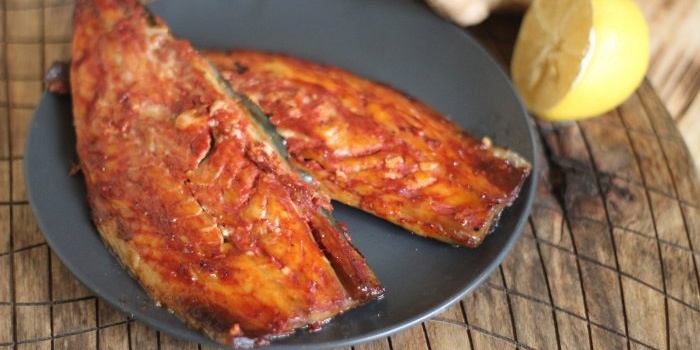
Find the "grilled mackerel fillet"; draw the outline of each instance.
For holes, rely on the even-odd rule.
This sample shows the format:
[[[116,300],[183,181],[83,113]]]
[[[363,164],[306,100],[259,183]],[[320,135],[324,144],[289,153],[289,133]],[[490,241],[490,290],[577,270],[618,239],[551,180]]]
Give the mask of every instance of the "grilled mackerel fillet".
[[[397,224],[417,234],[453,244],[475,247],[480,244],[493,226],[502,210],[513,202],[532,167],[527,161],[515,153],[475,139],[428,106],[389,87],[360,78],[340,69],[283,55],[249,51],[235,51],[230,53],[208,52],[204,55],[216,65],[235,90],[245,94],[260,105],[286,141],[292,164],[309,173],[332,198]]]
[[[327,214],[331,209],[329,198],[306,183],[290,168],[259,121],[267,121],[251,102],[233,93],[213,68],[188,42],[174,39],[165,25],[133,0],[78,0],[75,12],[71,75],[73,108],[80,167],[85,178],[93,219],[105,242],[153,298],[195,328],[222,343],[246,346],[263,344],[270,338],[289,334],[299,327],[316,326],[348,309],[379,297],[384,292],[366,262]]]

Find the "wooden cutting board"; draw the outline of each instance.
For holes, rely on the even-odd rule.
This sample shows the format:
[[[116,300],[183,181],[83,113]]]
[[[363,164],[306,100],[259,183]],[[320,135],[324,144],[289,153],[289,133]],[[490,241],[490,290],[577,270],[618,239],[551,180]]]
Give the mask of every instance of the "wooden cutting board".
[[[585,348],[610,349],[691,349],[700,342],[700,184],[688,150],[666,106],[650,82],[646,80],[637,92],[619,108],[599,118],[564,125],[532,121],[538,133],[542,163],[536,174],[540,188],[525,233],[500,267],[482,286],[432,319],[388,338],[353,347],[359,349],[498,349],[519,347],[526,349]],[[23,145],[33,110],[42,92],[42,72],[53,60],[69,58],[72,1],[52,0],[7,0],[1,3],[0,86],[0,349],[199,349],[200,345],[184,342],[156,331],[111,309],[77,282],[46,245],[29,206],[23,179]],[[507,63],[517,27],[519,16],[494,16],[483,25],[469,30],[503,64]]]

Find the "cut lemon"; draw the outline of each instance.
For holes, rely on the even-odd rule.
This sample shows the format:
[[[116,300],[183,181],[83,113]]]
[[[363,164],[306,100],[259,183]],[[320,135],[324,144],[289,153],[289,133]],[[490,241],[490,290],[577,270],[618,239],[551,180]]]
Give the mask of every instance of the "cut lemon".
[[[649,29],[641,11],[633,0],[535,0],[524,16],[515,46],[511,66],[511,72],[514,83],[528,109],[537,116],[549,120],[573,120],[599,115],[614,108],[626,100],[640,84],[647,71],[649,60]]]

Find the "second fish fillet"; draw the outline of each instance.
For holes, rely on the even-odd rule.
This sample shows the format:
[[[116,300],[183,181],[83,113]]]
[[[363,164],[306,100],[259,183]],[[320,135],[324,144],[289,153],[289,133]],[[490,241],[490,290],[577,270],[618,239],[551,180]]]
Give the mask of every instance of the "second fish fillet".
[[[234,89],[245,94],[260,105],[286,142],[292,165],[310,174],[333,199],[366,211],[403,227],[419,235],[454,244],[472,247],[479,246],[495,224],[503,209],[513,203],[532,167],[521,155],[475,138],[428,106],[390,87],[359,77],[341,69],[280,54],[241,50],[230,52],[206,52],[205,56],[219,69]]]

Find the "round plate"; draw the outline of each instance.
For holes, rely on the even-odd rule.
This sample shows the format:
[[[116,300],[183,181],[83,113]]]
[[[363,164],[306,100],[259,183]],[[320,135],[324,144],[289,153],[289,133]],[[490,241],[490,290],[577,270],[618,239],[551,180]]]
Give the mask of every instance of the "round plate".
[[[506,76],[492,59],[462,30],[448,23],[421,6],[408,1],[349,0],[293,0],[277,1],[255,0],[169,0],[155,2],[150,8],[168,23],[176,35],[191,40],[196,47],[221,49],[248,48],[285,53],[338,66],[365,77],[391,85],[426,102],[454,120],[477,137],[488,136],[496,143],[518,152],[534,164],[536,155],[533,137],[525,112]],[[318,332],[300,331],[289,337],[272,341],[272,348],[285,349],[303,344],[308,349],[346,346],[383,337],[406,328],[435,314],[473,289],[495,269],[516,241],[526,220],[534,194],[533,176],[529,176],[517,201],[502,214],[498,226],[478,249],[459,248],[415,236],[398,227],[354,209],[336,203],[335,216],[347,224],[354,243],[363,254],[387,290],[383,299],[352,310],[335,318]],[[200,333],[190,329],[169,312],[156,306],[104,245],[91,221],[82,175],[68,175],[77,161],[69,98],[44,94],[31,124],[25,154],[25,174],[31,205],[48,243],[69,270],[99,297],[134,318],[171,335],[211,346],[215,344]]]

